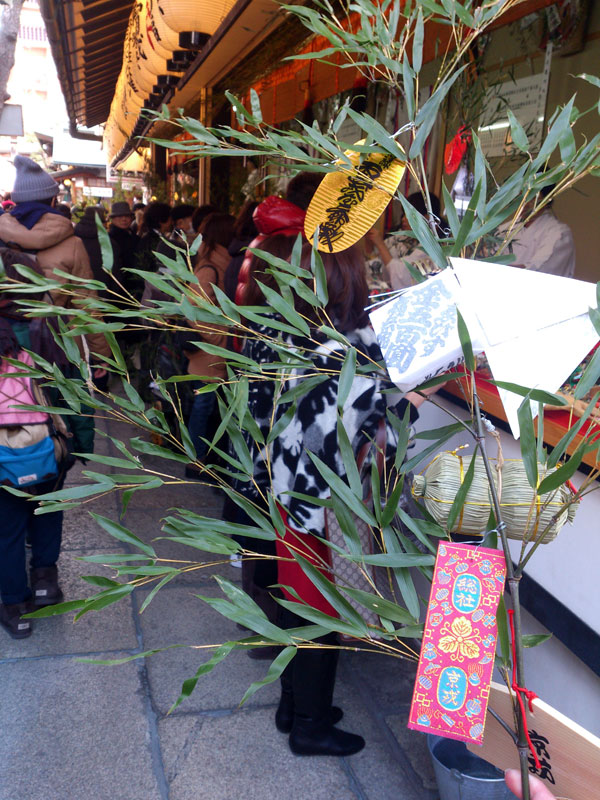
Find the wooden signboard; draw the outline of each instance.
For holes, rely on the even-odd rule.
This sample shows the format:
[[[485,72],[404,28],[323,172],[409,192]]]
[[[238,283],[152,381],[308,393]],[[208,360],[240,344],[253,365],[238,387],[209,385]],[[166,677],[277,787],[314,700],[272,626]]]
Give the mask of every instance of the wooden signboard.
[[[541,767],[538,771],[530,755],[530,773],[538,776],[555,796],[567,800],[597,800],[600,796],[600,740],[592,734],[541,700],[533,700],[534,713],[527,712],[527,723],[532,743],[536,750]],[[508,690],[504,685],[492,683],[489,699],[483,746],[467,743],[468,750],[503,770],[510,768],[519,769],[518,753],[512,739],[490,713],[490,708],[512,726],[513,715],[511,699]]]

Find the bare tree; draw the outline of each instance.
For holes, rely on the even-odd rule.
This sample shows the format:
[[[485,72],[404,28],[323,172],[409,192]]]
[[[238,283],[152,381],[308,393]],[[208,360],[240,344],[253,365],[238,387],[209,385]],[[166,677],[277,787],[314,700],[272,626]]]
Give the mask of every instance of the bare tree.
[[[6,89],[10,73],[15,61],[15,50],[19,27],[20,15],[24,0],[0,0],[0,114],[5,103],[10,97]]]

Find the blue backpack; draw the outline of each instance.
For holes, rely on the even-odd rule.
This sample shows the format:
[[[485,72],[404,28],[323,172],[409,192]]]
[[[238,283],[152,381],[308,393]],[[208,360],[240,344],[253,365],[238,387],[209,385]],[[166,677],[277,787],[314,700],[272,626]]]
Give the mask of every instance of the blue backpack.
[[[45,399],[39,389],[29,377],[19,375],[19,368],[5,362],[0,369],[0,484],[22,489],[59,478],[62,444],[55,428],[55,417],[44,412],[17,408],[22,405],[46,405]],[[25,367],[32,364],[30,356],[23,351],[19,351],[18,358]]]

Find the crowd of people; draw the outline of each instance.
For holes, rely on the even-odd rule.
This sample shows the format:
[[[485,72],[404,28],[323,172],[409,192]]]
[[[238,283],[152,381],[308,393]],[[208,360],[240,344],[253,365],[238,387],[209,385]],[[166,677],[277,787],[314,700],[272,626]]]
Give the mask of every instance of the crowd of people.
[[[398,435],[388,420],[384,380],[359,372],[338,409],[339,367],[347,348],[340,338],[321,331],[324,321],[357,348],[359,365],[381,361],[381,353],[365,312],[369,291],[365,252],[376,248],[385,276],[394,288],[411,284],[412,276],[406,265],[428,260],[416,241],[393,253],[383,236],[371,231],[363,245],[323,257],[328,296],[325,310],[316,310],[302,294],[294,294],[295,307],[309,325],[310,337],[283,333],[283,341],[294,351],[306,354],[325,379],[309,387],[294,405],[280,402],[275,382],[249,381],[248,409],[267,446],[248,434],[247,445],[254,461],[253,481],[235,481],[234,488],[270,517],[275,512],[268,502],[268,487],[272,489],[285,532],[275,543],[252,539],[252,548],[277,559],[242,559],[242,584],[273,622],[287,629],[303,626],[302,603],[336,617],[337,612],[307,577],[292,553],[299,553],[330,578],[323,502],[331,490],[310,454],[341,478],[347,474],[338,439],[340,410],[354,454],[374,439],[382,425],[391,453]],[[58,269],[70,276],[102,280],[111,289],[103,269],[97,219],[107,224],[113,255],[112,278],[141,303],[153,303],[153,288],[128,269],[132,267],[151,272],[165,268],[157,253],[170,257],[202,235],[202,244],[192,260],[198,293],[212,301],[220,288],[243,311],[243,306],[266,306],[263,322],[245,321],[258,335],[245,337],[241,353],[259,364],[279,360],[268,341],[278,335],[276,310],[270,307],[262,287],[275,288],[276,283],[266,263],[249,249],[253,247],[288,261],[298,236],[303,232],[305,212],[322,176],[303,172],[290,181],[285,197],[245,203],[236,217],[212,206],[172,206],[157,202],[133,209],[126,201],[113,202],[108,216],[102,207],[89,206],[76,226],[56,207],[57,183],[29,158],[15,158],[16,178],[9,207],[0,215],[0,243],[9,252],[16,248],[49,278]],[[0,491],[0,512],[13,521],[0,537],[0,625],[15,639],[31,635],[32,622],[22,616],[32,608],[62,601],[57,569],[62,517],[60,511],[35,518],[33,502]],[[322,647],[302,647],[281,677],[281,699],[274,719],[277,729],[288,734],[290,748],[295,754],[346,756],[363,748],[364,738],[336,727],[344,712],[332,705],[337,659],[336,638],[332,633],[317,641]],[[197,337],[223,348],[230,346],[226,330],[194,331],[193,325],[188,336],[177,340],[188,373],[194,377],[194,395],[186,422],[198,457],[185,470],[189,479],[205,479],[204,465],[210,421],[216,407],[216,392],[207,390],[207,384],[219,384],[226,376],[226,359],[192,346]],[[16,307],[0,310],[1,357],[24,359],[28,324]],[[111,354],[102,334],[93,334],[80,346],[90,360],[96,382],[106,377],[102,358]],[[408,392],[396,408],[398,420],[415,420],[424,396]],[[237,504],[227,496],[222,516],[233,523],[252,522]],[[32,494],[62,486],[64,471],[31,485]],[[0,428],[10,422],[11,397],[0,397]],[[72,297],[56,287],[51,301],[68,309]],[[299,267],[310,271],[311,245],[304,240]],[[288,389],[303,379],[306,368],[295,367],[287,378]],[[287,414],[287,424],[275,438],[268,436],[275,422]],[[25,537],[31,540],[30,580],[26,574]],[[418,213],[425,213],[420,195],[407,198]],[[273,649],[264,647],[250,652],[254,657],[273,656]],[[25,391],[34,392],[30,379],[21,379]],[[74,450],[79,453],[93,445],[88,439]],[[284,608],[276,598],[289,601]]]

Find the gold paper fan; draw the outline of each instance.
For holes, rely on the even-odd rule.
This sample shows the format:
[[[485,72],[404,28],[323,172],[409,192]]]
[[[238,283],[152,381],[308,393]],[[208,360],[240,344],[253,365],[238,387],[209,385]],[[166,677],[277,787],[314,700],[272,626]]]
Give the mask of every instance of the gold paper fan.
[[[320,251],[337,252],[347,249],[355,243],[372,227],[383,212],[397,189],[405,169],[405,163],[388,154],[375,153],[368,155],[362,154],[364,160],[360,163],[361,154],[349,149],[346,153],[354,168],[327,174],[319,186],[306,213],[304,230],[307,238],[312,241],[316,228],[319,228],[317,247]],[[339,159],[335,164],[344,165]],[[364,139],[356,144],[363,145]]]

